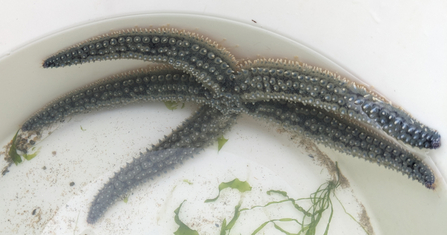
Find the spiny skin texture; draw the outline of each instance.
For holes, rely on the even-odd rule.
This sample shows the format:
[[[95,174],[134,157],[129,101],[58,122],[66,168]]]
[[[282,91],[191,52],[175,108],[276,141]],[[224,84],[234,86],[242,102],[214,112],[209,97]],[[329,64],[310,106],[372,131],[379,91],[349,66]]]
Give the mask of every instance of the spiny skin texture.
[[[414,147],[423,148],[438,148],[440,144],[440,136],[436,131],[429,128],[411,117],[406,113],[364,87],[340,78],[331,73],[309,66],[286,62],[267,60],[260,60],[253,63],[247,61],[244,65],[236,66],[236,61],[230,53],[209,40],[192,33],[170,29],[146,30],[141,29],[119,32],[92,39],[71,48],[58,53],[45,61],[43,66],[47,68],[61,67],[103,60],[122,59],[135,59],[159,63],[169,64],[191,75],[217,98],[230,95],[231,99],[255,102],[261,100],[272,100],[284,99],[294,102],[301,102],[318,107],[327,109],[351,119],[356,119],[373,127],[382,129],[391,136]],[[233,103],[233,107],[221,111],[226,112],[243,112],[240,103]]]
[[[281,124],[285,129],[299,133],[331,148],[399,171],[428,188],[434,188],[435,180],[433,172],[417,156],[388,139],[392,137],[409,145],[421,148],[437,148],[440,144],[440,137],[437,132],[428,128],[368,89],[317,68],[293,62],[268,60],[246,61],[239,64],[229,52],[207,39],[189,32],[172,29],[144,30],[145,29],[123,31],[91,39],[54,55],[44,62],[44,68],[54,68],[110,59],[136,59],[168,65],[162,67],[139,70],[102,80],[72,92],[54,101],[38,112],[23,124],[21,131],[39,131],[71,115],[104,107],[113,108],[134,102],[161,101],[195,102],[202,105],[199,111],[157,145],[148,150],[119,171],[99,192],[92,203],[87,221],[94,224],[113,203],[130,189],[166,170],[203,149],[233,125],[240,114],[244,113]]]
[[[194,115],[187,120],[170,135],[149,150],[144,153],[140,153],[140,157],[135,159],[125,167],[115,174],[104,186],[98,193],[93,201],[88,214],[87,222],[92,224],[96,222],[113,203],[132,188],[152,178],[169,169],[172,169],[177,164],[193,156],[217,139],[223,133],[229,129],[235,123],[236,114],[228,115],[223,115],[217,110],[203,105]]]
[[[219,101],[224,99],[217,100],[213,99],[209,91],[206,90],[189,75],[168,66],[157,67],[142,69],[122,74],[116,75],[110,78],[99,81],[69,93],[55,100],[36,113],[23,124],[21,128],[22,131],[38,130],[45,127],[62,120],[71,115],[106,108],[114,108],[136,102],[161,101],[195,102],[199,104],[205,104],[218,110],[222,110],[225,103]]]
[[[258,102],[255,104],[249,105],[250,115],[283,125],[285,129],[294,131],[337,151],[361,158],[371,162],[375,162],[388,168],[399,171],[411,178],[423,184],[428,188],[432,188],[435,181],[435,177],[429,167],[420,159],[410,152],[387,139],[382,137],[376,132],[369,131],[361,125],[357,125],[327,111],[298,103],[288,103]]]
[[[45,61],[43,65],[46,68],[62,67],[90,62],[105,60],[122,59],[135,59],[158,63],[170,64],[175,68],[185,71],[193,76],[206,88],[212,92],[215,96],[220,97],[224,91],[228,88],[234,87],[235,72],[237,62],[231,54],[225,49],[220,47],[215,43],[201,36],[185,31],[181,31],[174,29],[163,29],[149,30],[145,29],[135,30],[135,29],[115,33],[92,39],[88,41],[58,53]]]
[[[375,128],[385,131],[389,135],[414,147],[431,149],[440,147],[440,134],[427,127],[413,118],[405,112],[395,107],[376,94],[367,90],[364,86],[360,86],[350,81],[344,80],[332,73],[310,66],[271,60],[259,60],[252,63],[247,61],[243,67],[241,79],[238,79],[239,83],[234,89],[240,92],[241,98],[247,102],[253,101],[284,100],[292,102],[299,102],[326,110],[349,119],[353,119]]]

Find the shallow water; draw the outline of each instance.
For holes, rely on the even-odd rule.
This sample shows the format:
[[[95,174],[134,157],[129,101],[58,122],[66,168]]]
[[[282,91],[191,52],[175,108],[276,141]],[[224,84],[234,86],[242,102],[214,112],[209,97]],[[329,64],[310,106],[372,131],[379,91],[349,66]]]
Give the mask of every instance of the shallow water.
[[[18,184],[20,187],[4,192],[2,198],[17,204],[8,206],[6,216],[14,219],[16,225],[7,228],[22,233],[33,231],[37,233],[48,234],[56,230],[63,233],[92,231],[87,234],[116,234],[125,233],[172,234],[177,228],[172,214],[182,201],[186,200],[181,212],[184,221],[201,234],[217,234],[224,218],[230,219],[241,194],[233,190],[224,191],[221,198],[215,203],[205,204],[204,199],[215,197],[219,183],[230,181],[235,178],[246,181],[253,187],[252,191],[243,194],[243,207],[265,204],[275,198],[267,195],[266,191],[274,189],[288,192],[290,196],[295,198],[306,197],[316,190],[318,186],[331,178],[325,166],[318,166],[315,154],[298,147],[297,139],[291,140],[292,135],[281,132],[281,128],[272,126],[246,116],[240,119],[230,132],[224,135],[229,140],[224,146],[221,151],[217,153],[217,142],[195,157],[187,161],[176,169],[168,172],[132,191],[128,197],[128,203],[119,200],[98,223],[92,226],[87,224],[85,220],[89,205],[96,192],[113,173],[147,147],[149,143],[155,143],[190,114],[196,107],[189,105],[183,109],[171,111],[159,103],[132,105],[115,110],[109,110],[78,116],[67,122],[60,124],[54,132],[35,146],[41,149],[38,156],[30,161],[26,161],[18,167],[12,166],[1,182],[3,188],[10,188]],[[263,222],[281,216],[298,216],[289,204],[269,210],[256,210],[241,218],[239,225],[234,228],[235,235],[239,230],[243,235],[253,230]],[[336,206],[336,215],[331,226],[338,228],[348,225],[343,231],[361,231],[358,225],[345,214],[340,206]],[[354,215],[361,213],[361,207],[351,191],[343,188],[338,193],[345,206]],[[277,231],[273,228],[265,228],[266,233]],[[18,211],[24,212],[21,216],[15,215]],[[291,226],[292,232],[298,226]]]
[[[218,154],[216,144],[206,149],[203,153],[174,170],[132,191],[127,203],[117,202],[97,225],[87,225],[85,219],[89,205],[96,192],[110,176],[133,157],[172,130],[194,110],[194,106],[171,111],[159,103],[129,105],[120,109],[100,111],[94,115],[80,115],[62,124],[50,136],[38,143],[41,152],[34,160],[10,167],[10,171],[0,181],[1,194],[2,225],[7,233],[56,233],[119,234],[169,234],[176,230],[173,212],[183,200],[187,199],[182,211],[184,221],[195,221],[193,228],[207,233],[219,231],[216,225],[224,218],[231,219],[240,194],[232,191],[225,193],[220,204],[212,206],[204,204],[202,200],[216,196],[218,184],[236,178],[248,181],[253,187],[253,191],[243,195],[245,204],[253,205],[268,201],[264,192],[270,189],[285,190],[295,197],[306,197],[331,177],[326,168],[318,165],[315,154],[316,150],[309,152],[300,143],[300,138],[283,132],[281,128],[245,116],[224,136],[229,140]],[[7,92],[1,94],[3,99],[15,101],[2,103],[2,109],[10,112],[0,113],[3,123],[0,127],[2,146],[10,140],[22,121],[34,111],[55,97],[99,78],[145,65],[141,62],[131,61],[116,61],[90,64],[71,68],[45,70],[40,67],[42,60],[57,48],[63,48],[80,40],[98,34],[97,29],[108,25],[115,29],[127,27],[138,21],[162,25],[166,24],[166,17],[144,15],[111,20],[75,28],[42,40],[3,59],[0,64],[0,68],[9,79],[4,81]],[[434,192],[427,190],[417,183],[408,180],[396,173],[360,160],[334,152],[320,146],[321,151],[338,163],[342,172],[349,180],[351,188],[336,191],[346,208],[354,216],[361,212],[361,207],[357,200],[364,204],[376,234],[382,234],[419,231],[411,221],[416,218],[435,232],[440,230],[442,215],[432,219],[432,213],[444,211],[446,196],[443,184]],[[239,58],[252,57],[263,52],[270,57],[278,57],[299,55],[305,62],[335,70],[345,75],[350,74],[316,53],[287,39],[239,24],[212,18],[214,25],[220,25],[219,31],[203,23],[203,19],[190,16],[171,17],[168,22],[173,26],[194,29],[198,27],[228,48]],[[349,222],[349,232],[362,230],[337,206],[329,234],[343,234],[346,230],[339,229]],[[252,220],[253,225],[273,216],[273,212],[262,211],[241,220]],[[243,226],[239,228],[242,234],[252,228]],[[247,34],[257,39],[256,44],[247,39]],[[262,51],[266,44],[273,50]],[[193,184],[184,183],[185,178]]]

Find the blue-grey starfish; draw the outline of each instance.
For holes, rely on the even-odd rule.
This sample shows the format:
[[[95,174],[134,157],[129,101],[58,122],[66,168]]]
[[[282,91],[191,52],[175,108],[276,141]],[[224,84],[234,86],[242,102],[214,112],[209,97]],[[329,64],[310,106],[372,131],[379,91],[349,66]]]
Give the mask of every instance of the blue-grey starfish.
[[[336,150],[371,161],[401,172],[429,188],[434,188],[435,178],[433,172],[418,157],[401,146],[396,140],[417,148],[436,148],[440,146],[440,135],[381,97],[365,88],[326,71],[306,65],[288,61],[263,60],[238,62],[228,51],[209,40],[189,32],[172,29],[147,30],[139,29],[118,32],[89,40],[58,53],[46,60],[43,65],[47,69],[104,60],[121,59],[137,59],[166,65],[118,75],[92,84],[72,92],[54,101],[27,120],[21,127],[21,132],[36,132],[73,114],[108,107],[123,105],[139,101],[161,101],[194,102],[202,105],[196,113],[157,145],[153,146],[115,174],[96,196],[89,211],[87,222],[95,223],[115,200],[137,185],[197,153],[231,127],[239,115],[244,113],[279,123],[287,129],[301,134]]]

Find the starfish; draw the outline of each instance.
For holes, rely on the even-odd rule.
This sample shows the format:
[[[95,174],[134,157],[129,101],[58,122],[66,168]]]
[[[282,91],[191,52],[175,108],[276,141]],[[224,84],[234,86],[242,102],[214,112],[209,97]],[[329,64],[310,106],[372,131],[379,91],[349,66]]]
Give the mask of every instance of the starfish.
[[[113,203],[132,188],[171,168],[199,152],[234,125],[238,116],[246,114],[280,124],[287,130],[299,133],[315,141],[338,151],[367,160],[400,172],[430,188],[435,187],[435,178],[431,169],[417,156],[402,145],[406,144],[412,147],[433,149],[440,147],[440,135],[382,97],[363,86],[342,78],[331,72],[297,62],[267,59],[252,61],[237,61],[230,52],[208,39],[190,32],[173,29],[131,29],[93,38],[57,53],[43,62],[43,68],[55,68],[105,60],[124,59],[136,59],[165,65],[132,71],[101,80],[69,93],[53,101],[29,118],[21,127],[21,132],[38,132],[69,116],[103,108],[112,108],[136,102],[162,101],[193,102],[201,105],[199,109],[168,136],[120,169],[98,193],[93,201],[88,214],[87,222],[92,224],[98,221]]]

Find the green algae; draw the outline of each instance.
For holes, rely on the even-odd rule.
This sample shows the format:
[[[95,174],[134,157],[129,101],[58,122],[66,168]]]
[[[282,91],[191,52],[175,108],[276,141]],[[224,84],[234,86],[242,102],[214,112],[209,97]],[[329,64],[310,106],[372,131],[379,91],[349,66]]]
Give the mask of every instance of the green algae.
[[[170,110],[172,111],[178,109],[179,107],[179,104],[181,103],[174,101],[164,101],[165,106]],[[185,103],[182,103],[182,106],[180,107],[182,110],[185,106]]]
[[[21,130],[18,130],[14,136],[12,141],[10,149],[8,153],[8,154],[11,158],[13,162],[17,165],[20,163],[22,163],[22,157],[29,161],[30,160],[31,160],[39,154],[40,150],[40,148],[38,149],[33,153],[25,153],[22,155],[20,155],[17,151],[17,140],[18,132]],[[34,147],[30,150],[35,150],[35,147]]]
[[[38,155],[40,151],[40,148],[38,148],[34,153],[26,154],[28,153],[23,154],[23,156],[27,161],[28,159],[28,161],[32,159]],[[31,149],[33,150],[36,148],[34,147]]]
[[[229,139],[226,139],[222,136],[221,136],[217,139],[218,143],[218,153],[225,144],[228,140]]]
[[[17,153],[16,141],[18,133],[21,130],[18,130],[14,136],[12,142],[10,149],[8,154],[16,165],[17,165],[22,162],[21,156]]]
[[[226,219],[222,220],[220,235],[228,235],[240,217],[242,213],[248,213],[253,210],[259,208],[265,208],[275,204],[289,203],[301,214],[302,218],[298,219],[294,218],[277,218],[263,222],[261,225],[254,229],[251,235],[259,234],[267,225],[272,224],[275,229],[286,235],[313,235],[317,234],[317,227],[322,221],[323,215],[329,214],[323,234],[328,235],[330,226],[334,213],[333,203],[331,198],[335,197],[347,215],[353,220],[369,235],[366,229],[349,213],[348,213],[343,205],[334,192],[340,185],[340,172],[336,161],[336,179],[329,180],[318,187],[316,191],[310,194],[309,197],[295,199],[289,197],[287,192],[279,190],[271,190],[267,191],[267,195],[279,195],[285,199],[271,201],[263,205],[259,205],[248,208],[241,208],[242,200],[235,207],[233,217],[228,223]],[[237,189],[242,193],[249,191],[252,189],[248,182],[239,180],[237,178],[232,181],[219,184],[219,193],[217,197],[205,201],[206,203],[215,202],[219,197],[221,191],[227,188]],[[195,233],[176,233],[174,234],[197,235],[197,231],[191,229],[181,222],[178,216],[181,205],[175,211],[176,215],[175,219],[177,224],[181,225],[183,231],[189,231]],[[291,232],[284,229],[279,223],[294,223],[300,227],[299,231],[295,232]],[[306,209],[298,203],[305,203],[310,204]]]
[[[174,218],[177,225],[179,225],[179,227],[177,231],[173,233],[176,235],[199,235],[199,233],[195,230],[190,229],[190,228],[181,221],[179,217],[179,213],[182,206],[185,201],[183,201],[180,205],[174,212],[175,214],[175,218]]]
[[[245,181],[241,181],[237,178],[231,181],[227,182],[225,182],[220,184],[218,190],[219,190],[218,195],[214,198],[205,200],[205,203],[213,202],[217,200],[219,198],[221,191],[227,188],[236,189],[240,192],[243,193],[247,191],[251,191],[252,187]]]

